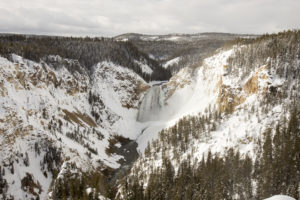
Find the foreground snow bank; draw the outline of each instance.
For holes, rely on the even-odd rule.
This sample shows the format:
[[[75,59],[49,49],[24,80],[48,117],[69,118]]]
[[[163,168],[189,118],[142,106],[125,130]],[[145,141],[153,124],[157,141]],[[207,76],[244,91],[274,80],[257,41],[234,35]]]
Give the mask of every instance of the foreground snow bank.
[[[269,198],[265,199],[266,200],[296,200],[294,198],[284,195],[277,195],[273,196]]]

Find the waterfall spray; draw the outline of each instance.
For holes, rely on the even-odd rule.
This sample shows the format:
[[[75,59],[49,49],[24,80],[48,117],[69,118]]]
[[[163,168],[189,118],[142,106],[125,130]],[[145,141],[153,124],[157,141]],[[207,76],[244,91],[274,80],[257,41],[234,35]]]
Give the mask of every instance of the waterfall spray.
[[[148,90],[148,91],[144,97],[140,106],[137,118],[137,120],[142,122],[149,121],[154,121],[159,120],[159,114],[161,109],[163,105],[163,93],[160,85],[156,85],[152,87]]]

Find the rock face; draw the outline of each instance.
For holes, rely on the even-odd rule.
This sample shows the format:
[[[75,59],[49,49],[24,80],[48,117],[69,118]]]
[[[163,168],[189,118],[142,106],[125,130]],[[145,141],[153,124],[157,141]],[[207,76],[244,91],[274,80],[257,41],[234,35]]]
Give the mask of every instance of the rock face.
[[[241,104],[245,101],[246,97],[245,99],[244,95],[241,95],[242,89],[240,88],[232,88],[229,86],[223,85],[222,83],[222,79],[220,79],[219,93],[217,101],[218,109],[219,112],[221,113],[225,112],[226,113],[231,113],[233,112],[235,107]]]
[[[259,97],[263,98],[267,95],[268,85],[272,83],[271,82],[269,76],[270,73],[267,65],[262,65],[264,66],[259,67],[246,81],[243,85],[243,83],[238,83],[238,85],[231,86],[225,85],[223,84],[222,77],[220,77],[220,81],[218,85],[219,89],[219,93],[217,102],[218,106],[220,112],[232,113],[233,112],[235,107],[243,103],[250,96],[255,94],[261,96]]]
[[[269,75],[268,77],[269,72],[268,69],[269,69],[267,65],[264,65],[257,69],[257,70],[254,75],[250,77],[243,87],[243,88],[245,92],[248,96],[252,94],[257,94],[259,90],[260,82],[264,81],[269,79]]]
[[[258,90],[258,76],[256,75],[254,76],[253,76],[248,80],[244,86],[244,90],[247,95],[253,94],[257,94]]]

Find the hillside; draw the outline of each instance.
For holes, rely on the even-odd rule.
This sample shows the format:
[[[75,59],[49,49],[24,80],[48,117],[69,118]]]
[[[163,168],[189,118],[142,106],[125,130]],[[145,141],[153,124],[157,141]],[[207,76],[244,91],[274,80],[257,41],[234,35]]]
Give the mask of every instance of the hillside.
[[[16,55],[12,55],[13,62],[1,57],[1,98],[0,102],[1,108],[1,169],[4,173],[0,180],[5,180],[4,188],[7,186],[6,196],[12,195],[18,199],[31,198],[31,196],[39,196],[44,199],[52,180],[57,177],[63,176],[68,170],[70,163],[76,163],[77,168],[83,171],[91,171],[107,167],[118,168],[120,156],[109,156],[105,152],[110,137],[116,133],[128,137],[134,137],[135,131],[131,136],[127,134],[128,129],[124,130],[124,124],[130,124],[130,118],[134,123],[136,109],[140,98],[147,85],[143,79],[131,70],[108,62],[99,63],[93,67],[93,76],[89,77],[84,68],[78,66],[81,71],[69,72],[67,65],[74,65],[75,61],[53,57],[61,66],[55,69],[42,62],[38,63],[24,59]],[[31,180],[27,183],[21,182],[26,176]],[[36,187],[40,192],[34,192]],[[14,193],[16,189],[20,193]],[[120,131],[121,126],[124,132]],[[97,173],[102,173],[100,169]]]
[[[149,52],[137,44],[141,41],[148,47],[169,40],[173,35],[159,37],[130,34],[111,39],[83,38],[62,38],[38,36],[1,35],[0,42],[0,195],[2,199],[176,199],[263,199],[280,194],[299,199],[300,167],[300,95],[300,31],[289,31],[281,33],[256,37],[236,38],[236,35],[216,34],[178,35],[173,53],[188,43],[195,43],[197,50],[187,54],[178,52],[177,57],[186,57],[186,63],[173,71],[173,75],[162,67],[163,60],[149,58]],[[211,37],[206,45],[213,50],[211,55],[199,53],[203,37]],[[187,59],[194,54],[198,61]],[[162,51],[170,51],[161,44]],[[217,45],[209,43],[216,40]],[[127,39],[131,41],[115,41]]]
[[[139,139],[145,148],[145,153],[135,163],[129,175],[121,182],[117,199],[124,199],[253,199],[263,199],[275,194],[287,194],[297,199],[299,195],[298,187],[299,181],[299,92],[299,32],[289,32],[247,40],[243,40],[232,48],[228,50],[221,50],[215,55],[204,60],[202,65],[193,69],[184,69],[170,79],[168,83],[161,86],[164,96],[161,114],[157,113],[155,119],[159,119],[154,128],[147,128]],[[166,112],[169,117],[165,118]]]
[[[77,60],[85,68],[91,72],[93,66],[98,63],[104,61],[110,61],[114,63],[131,69],[148,81],[151,80],[168,80],[171,74],[166,70],[160,67],[158,63],[146,54],[140,51],[130,42],[118,42],[110,38],[91,38],[87,37],[83,38],[66,37],[42,36],[18,35],[4,35],[0,35],[0,53],[7,58],[10,59],[10,54],[13,53],[34,61],[39,62],[42,60],[47,63],[47,56],[52,55],[58,55],[63,58]],[[76,68],[72,68],[72,70],[76,70]]]
[[[209,33],[187,34],[179,34],[157,35],[145,35],[139,34],[129,33],[117,36],[114,39],[118,41],[129,41],[133,43],[137,48],[146,53],[151,57],[161,63],[164,67],[169,69],[173,74],[179,71],[181,69],[193,65],[197,66],[201,63],[203,59],[214,54],[215,50],[225,45],[238,38],[254,38],[258,35],[235,34],[225,33]]]

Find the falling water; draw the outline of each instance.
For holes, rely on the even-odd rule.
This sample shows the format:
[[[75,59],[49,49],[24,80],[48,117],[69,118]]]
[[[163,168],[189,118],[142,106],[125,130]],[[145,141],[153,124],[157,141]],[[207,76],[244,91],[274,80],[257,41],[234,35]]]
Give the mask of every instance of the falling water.
[[[163,93],[160,85],[156,85],[152,87],[148,90],[148,91],[144,97],[140,106],[137,118],[137,120],[142,122],[149,121],[154,121],[159,120],[159,114],[163,104]]]

